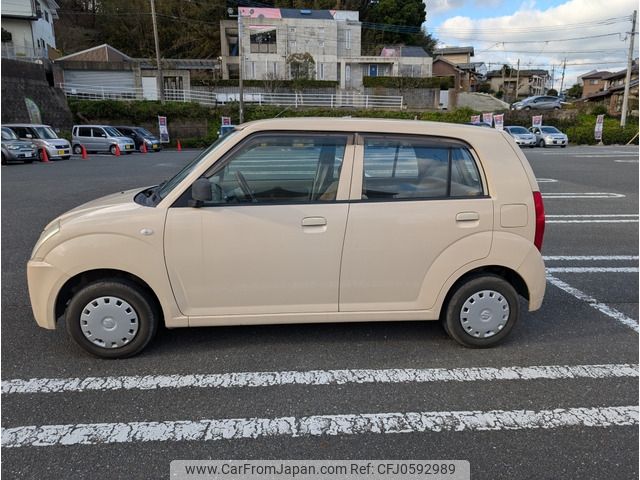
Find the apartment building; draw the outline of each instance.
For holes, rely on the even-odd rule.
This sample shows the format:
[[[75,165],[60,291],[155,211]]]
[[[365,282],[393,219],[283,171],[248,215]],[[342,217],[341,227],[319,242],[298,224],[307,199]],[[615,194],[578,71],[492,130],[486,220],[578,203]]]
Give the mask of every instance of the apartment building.
[[[363,89],[363,77],[390,75],[431,76],[431,58],[424,51],[418,56],[408,47],[386,49],[380,56],[361,56],[361,27],[358,11],[317,10],[239,7],[240,20],[224,20],[220,22],[221,45],[221,70],[223,79],[239,78],[240,73],[238,31],[240,26],[244,61],[243,68],[243,80],[295,79],[300,77],[338,82],[341,89]]]
[[[45,58],[49,58],[48,51],[49,47],[55,48],[56,44],[53,23],[57,17],[58,4],[53,0],[1,0],[1,49],[3,58],[11,58],[29,60]]]

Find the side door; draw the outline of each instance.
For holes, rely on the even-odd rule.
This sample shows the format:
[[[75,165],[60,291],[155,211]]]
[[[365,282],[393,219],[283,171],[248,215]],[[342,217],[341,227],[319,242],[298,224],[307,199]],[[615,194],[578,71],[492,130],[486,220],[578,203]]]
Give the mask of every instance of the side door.
[[[402,135],[378,136],[365,134],[355,156],[349,216],[343,252],[340,289],[340,311],[394,311],[425,310],[431,308],[442,285],[456,269],[467,263],[488,256],[491,246],[493,223],[493,204],[471,148],[463,142],[435,137]]]
[[[97,151],[109,151],[109,142],[106,133],[103,128],[99,127],[92,127],[92,138],[91,140],[92,148]]]
[[[215,162],[204,176],[210,183],[213,199],[196,209],[187,205],[192,192],[188,188],[168,211],[165,229],[165,256],[169,277],[179,307],[193,325],[215,324],[215,317],[227,315],[264,315],[338,311],[340,263],[347,217],[353,150],[349,136],[344,134],[276,133],[255,134],[245,139],[224,157]]]

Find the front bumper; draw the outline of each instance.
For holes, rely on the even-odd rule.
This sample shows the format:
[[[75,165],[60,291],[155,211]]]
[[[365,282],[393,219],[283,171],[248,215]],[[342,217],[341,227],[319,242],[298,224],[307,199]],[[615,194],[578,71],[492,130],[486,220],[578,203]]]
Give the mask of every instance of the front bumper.
[[[62,147],[58,146],[48,146],[46,147],[48,158],[53,160],[67,158],[71,156],[71,147],[69,146]]]
[[[521,146],[534,146],[537,144],[536,143],[535,139],[518,139],[516,138],[515,140],[518,145]]]
[[[55,313],[55,303],[58,293],[64,284],[70,277],[60,270],[44,261],[38,260],[30,260],[27,265],[27,276],[29,293],[33,314],[38,325],[43,328],[48,329],[55,329],[56,322]]]
[[[544,139],[544,142],[546,146],[565,146],[569,143],[567,139]]]
[[[37,155],[34,149],[28,150],[11,150],[7,149],[7,161],[28,161],[37,160]]]

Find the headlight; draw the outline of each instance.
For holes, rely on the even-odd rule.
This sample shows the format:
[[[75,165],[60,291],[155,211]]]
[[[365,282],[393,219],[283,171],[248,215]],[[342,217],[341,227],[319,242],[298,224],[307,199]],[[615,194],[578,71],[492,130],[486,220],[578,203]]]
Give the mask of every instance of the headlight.
[[[60,229],[60,225],[59,221],[56,221],[43,231],[40,237],[34,247],[32,251],[31,258],[36,258],[38,251],[42,246],[46,242],[55,235],[59,233]]]
[[[30,148],[35,149],[37,149],[37,146],[34,144],[30,144]]]
[[[16,150],[20,149],[20,146],[13,145],[9,145],[7,148],[10,150]]]

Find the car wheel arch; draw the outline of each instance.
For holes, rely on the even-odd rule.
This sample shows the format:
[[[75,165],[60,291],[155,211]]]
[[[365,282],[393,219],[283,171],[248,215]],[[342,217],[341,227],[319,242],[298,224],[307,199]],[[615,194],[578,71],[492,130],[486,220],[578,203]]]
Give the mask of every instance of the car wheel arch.
[[[164,321],[164,310],[160,301],[156,293],[145,280],[132,273],[117,269],[110,269],[105,268],[84,271],[73,276],[66,281],[58,292],[54,305],[54,315],[56,320],[65,314],[66,309],[69,302],[78,291],[85,286],[100,280],[113,279],[122,279],[130,281],[148,293],[150,297],[154,302],[158,312]]]

